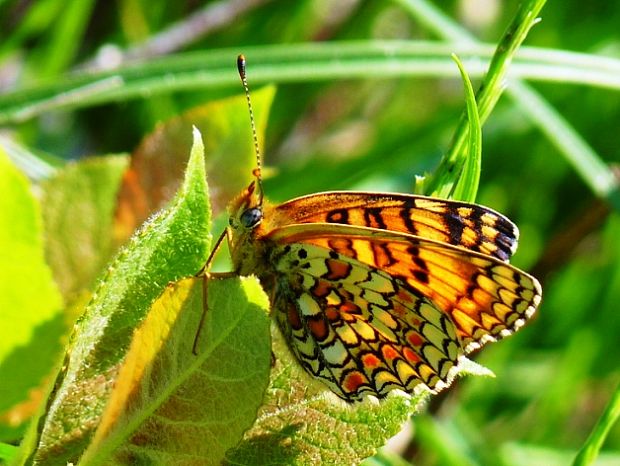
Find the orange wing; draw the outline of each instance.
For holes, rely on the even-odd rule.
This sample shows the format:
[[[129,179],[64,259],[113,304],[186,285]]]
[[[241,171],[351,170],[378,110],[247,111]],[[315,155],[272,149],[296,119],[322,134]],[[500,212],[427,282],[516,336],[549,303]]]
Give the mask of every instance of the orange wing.
[[[282,227],[271,232],[267,237],[279,245],[298,243],[315,245],[353,259],[385,272],[392,277],[409,285],[417,294],[426,298],[450,317],[466,353],[489,341],[493,341],[508,335],[521,326],[534,312],[541,299],[541,289],[537,279],[498,259],[463,248],[412,235],[369,228],[329,224],[303,224]],[[327,272],[316,276],[348,278],[349,269],[327,260]]]
[[[274,214],[281,218],[287,219],[286,224],[307,223],[331,223],[360,226],[405,233],[462,247],[478,252],[490,255],[504,261],[508,260],[517,248],[518,228],[511,221],[501,214],[483,206],[455,201],[412,195],[383,193],[335,191],[315,194],[297,198],[276,206]]]

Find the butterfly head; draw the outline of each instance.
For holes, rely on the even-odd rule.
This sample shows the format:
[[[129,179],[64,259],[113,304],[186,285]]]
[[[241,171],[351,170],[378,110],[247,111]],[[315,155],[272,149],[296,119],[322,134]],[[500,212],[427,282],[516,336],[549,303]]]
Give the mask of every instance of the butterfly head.
[[[261,222],[263,218],[263,203],[261,189],[256,190],[257,182],[253,181],[231,204],[229,208],[229,226],[235,231],[241,232],[246,231],[250,231],[257,227]]]

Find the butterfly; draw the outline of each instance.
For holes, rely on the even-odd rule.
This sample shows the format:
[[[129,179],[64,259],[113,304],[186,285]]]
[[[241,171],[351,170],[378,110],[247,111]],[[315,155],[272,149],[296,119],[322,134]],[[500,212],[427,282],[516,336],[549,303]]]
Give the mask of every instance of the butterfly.
[[[264,199],[259,160],[254,180],[229,206],[229,226],[218,243],[227,238],[235,275],[257,275],[270,298],[272,312],[289,347],[303,368],[348,403],[358,401],[369,395],[384,399],[393,389],[412,394],[420,390],[436,392],[448,386],[467,354],[485,344],[512,334],[533,315],[541,299],[541,287],[536,279],[507,263],[517,247],[518,228],[505,216],[480,205],[416,195],[343,191],[325,192],[301,197],[273,206]],[[238,67],[249,100],[245,71],[245,60],[240,55]]]

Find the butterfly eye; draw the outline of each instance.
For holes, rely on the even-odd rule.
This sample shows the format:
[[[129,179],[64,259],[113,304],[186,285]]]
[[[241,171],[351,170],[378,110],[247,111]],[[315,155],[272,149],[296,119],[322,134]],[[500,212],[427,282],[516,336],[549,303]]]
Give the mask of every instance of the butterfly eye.
[[[245,210],[242,214],[240,218],[240,223],[246,228],[253,228],[258,225],[261,221],[263,217],[263,213],[261,209],[256,207]]]

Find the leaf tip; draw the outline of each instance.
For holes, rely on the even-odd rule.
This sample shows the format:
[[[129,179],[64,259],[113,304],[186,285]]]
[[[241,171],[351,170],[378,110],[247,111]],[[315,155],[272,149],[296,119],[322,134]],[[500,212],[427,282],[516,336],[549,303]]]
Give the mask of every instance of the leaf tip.
[[[196,170],[202,171],[204,176],[205,159],[204,158],[204,146],[202,136],[200,130],[195,126],[192,127],[193,140],[192,147],[190,153],[190,157],[188,163],[188,172],[192,172]]]
[[[185,175],[184,190],[187,190],[192,183],[196,181],[200,182],[204,182],[206,178],[204,147],[202,136],[199,130],[196,126],[193,126],[193,140]]]
[[[181,192],[186,194],[191,193],[198,194],[202,198],[206,205],[207,210],[209,210],[208,186],[206,180],[206,168],[204,146],[201,134],[197,127],[193,125],[193,141],[182,187]]]

